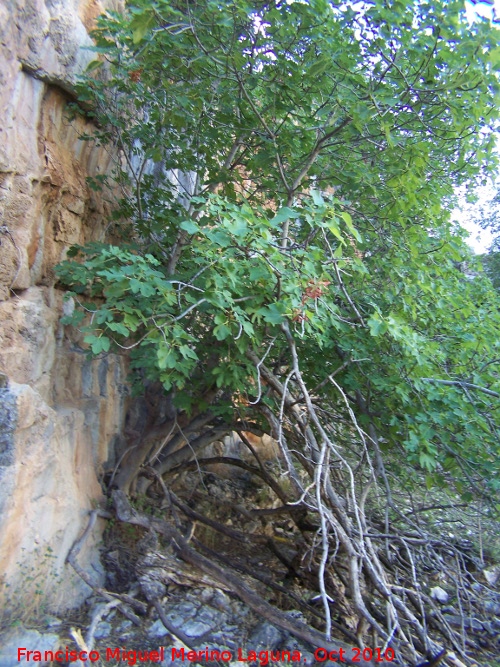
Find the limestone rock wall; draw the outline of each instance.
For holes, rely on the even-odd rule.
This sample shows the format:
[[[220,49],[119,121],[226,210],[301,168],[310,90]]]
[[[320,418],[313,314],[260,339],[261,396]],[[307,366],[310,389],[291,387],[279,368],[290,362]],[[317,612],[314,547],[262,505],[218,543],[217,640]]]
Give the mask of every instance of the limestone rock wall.
[[[110,153],[78,138],[91,129],[86,119],[68,120],[67,104],[75,77],[94,56],[82,47],[92,44],[88,32],[103,6],[94,0],[5,0],[0,5],[0,277],[0,578],[0,611],[9,612],[26,605],[71,606],[80,602],[86,587],[63,565],[69,549],[85,526],[88,511],[101,497],[99,475],[104,463],[113,461],[114,447],[122,432],[126,403],[124,360],[111,355],[91,361],[76,338],[59,321],[65,305],[62,291],[55,287],[53,266],[65,257],[69,245],[105,237],[107,209],[99,195],[87,188],[86,177],[110,170]],[[99,579],[101,571],[95,540],[82,552],[81,561]]]

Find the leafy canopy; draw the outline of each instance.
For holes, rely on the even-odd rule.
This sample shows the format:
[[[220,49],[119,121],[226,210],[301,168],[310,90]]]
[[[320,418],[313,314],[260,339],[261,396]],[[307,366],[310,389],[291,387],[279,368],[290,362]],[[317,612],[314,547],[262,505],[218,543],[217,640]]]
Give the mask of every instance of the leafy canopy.
[[[361,6],[318,0],[299,2],[141,0],[128,4],[124,14],[103,17],[96,32],[96,72],[80,85],[80,95],[99,123],[95,138],[114,147],[119,153],[113,188],[123,193],[114,215],[121,242],[77,248],[84,260],[63,262],[58,276],[94,313],[84,330],[93,354],[128,348],[139,386],[146,379],[160,381],[182,410],[193,410],[209,400],[214,414],[230,422],[236,412],[262,420],[262,404],[280,414],[279,398],[262,387],[253,352],[284,382],[294,383],[287,325],[291,328],[305,382],[332,423],[348,418],[344,396],[364,429],[375,428],[387,453],[427,471],[429,484],[444,484],[451,474],[464,495],[486,483],[498,490],[499,445],[496,427],[500,388],[497,369],[499,317],[498,299],[487,278],[467,276],[459,267],[471,258],[449,221],[455,185],[481,179],[496,165],[493,148],[498,119],[500,51],[498,31],[482,20],[468,26],[462,2],[430,0],[413,3],[375,0]],[[349,429],[337,429],[339,443],[351,436]]]

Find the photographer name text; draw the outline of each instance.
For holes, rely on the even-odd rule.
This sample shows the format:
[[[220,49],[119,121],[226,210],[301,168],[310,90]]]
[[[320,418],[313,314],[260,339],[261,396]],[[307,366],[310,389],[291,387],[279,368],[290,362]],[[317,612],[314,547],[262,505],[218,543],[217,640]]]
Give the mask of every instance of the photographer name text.
[[[121,647],[107,648],[103,651],[93,650],[89,651],[73,650],[67,647],[54,651],[46,651],[30,650],[24,647],[18,648],[17,662],[36,662],[70,663],[75,661],[94,663],[102,659],[125,663],[131,667],[143,662],[159,663],[164,661],[169,652],[171,661],[177,661],[181,663],[204,662],[210,663],[223,662],[228,663],[232,662],[255,663],[261,667],[265,667],[271,663],[281,662],[296,663],[307,661],[298,650],[253,651],[240,648],[234,653],[228,650],[209,649],[208,647],[202,650],[190,650],[183,648],[175,648],[167,649],[163,646],[155,650],[128,650]],[[395,653],[390,647],[386,649],[374,648],[376,649],[351,647],[351,649],[340,648],[336,650],[329,650],[325,648],[317,648],[314,652],[314,659],[318,662],[329,661],[343,663],[369,663],[392,662],[395,658]]]

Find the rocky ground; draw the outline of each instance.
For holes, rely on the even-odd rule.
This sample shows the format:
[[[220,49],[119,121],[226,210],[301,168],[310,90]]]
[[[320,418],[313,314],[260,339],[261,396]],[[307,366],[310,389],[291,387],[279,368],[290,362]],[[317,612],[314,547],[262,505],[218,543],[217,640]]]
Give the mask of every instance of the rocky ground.
[[[167,535],[169,526],[185,539],[186,549],[192,548],[219,565],[222,572],[237,572],[242,584],[294,623],[306,623],[316,634],[323,627],[314,599],[318,593],[315,583],[313,562],[308,562],[300,531],[289,515],[276,512],[280,504],[245,470],[222,476],[220,468],[216,471],[185,470],[168,481],[170,498],[158,482],[151,485],[147,495],[138,496],[131,506],[125,499],[127,516],[118,510],[119,520],[113,514],[111,505],[100,512],[109,518],[101,558],[107,573],[104,588],[95,587],[94,593],[81,608],[62,616],[44,615],[5,627],[0,650],[0,667],[13,667],[20,664],[17,653],[19,646],[34,651],[62,649],[61,660],[51,664],[70,665],[162,664],[166,667],[187,664],[196,656],[199,663],[239,666],[291,661],[307,665],[315,664],[314,651],[321,644],[302,640],[279,624],[273,624],[253,606],[248,604],[219,578],[180,557],[175,540]],[[493,580],[481,583],[476,579],[471,585],[469,610],[458,605],[444,580],[439,587],[430,573],[428,585],[445,622],[460,632],[475,655],[474,662],[444,662],[459,667],[464,664],[497,667],[496,655],[500,655],[500,595]],[[348,601],[339,584],[331,609],[337,636],[347,645],[360,646]],[[94,651],[91,662],[72,661],[67,651]],[[46,664],[33,653],[25,664]]]

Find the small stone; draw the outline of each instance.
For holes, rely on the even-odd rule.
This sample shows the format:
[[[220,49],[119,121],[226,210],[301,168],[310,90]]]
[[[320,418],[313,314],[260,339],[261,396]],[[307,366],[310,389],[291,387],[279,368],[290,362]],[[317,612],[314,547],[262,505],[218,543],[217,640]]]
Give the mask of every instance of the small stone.
[[[177,606],[177,611],[181,614],[187,616],[191,616],[191,617],[196,613],[197,609],[196,605],[190,602],[183,602]]]
[[[207,606],[207,607],[201,609],[197,615],[196,620],[209,624],[213,627],[219,624],[223,619],[222,615],[212,608]]]
[[[237,651],[237,649],[241,647],[242,643],[240,633],[235,633],[234,636],[230,634],[230,630],[225,626],[223,631],[214,633],[210,635],[211,646],[216,649],[221,650],[228,650],[233,653]]]
[[[210,626],[204,623],[195,620],[187,622],[183,628],[184,633],[188,636],[193,638],[202,636],[212,629]]]
[[[279,645],[282,640],[282,633],[274,626],[267,623],[260,623],[255,627],[248,640],[248,647],[252,650],[275,650]]]
[[[205,604],[211,601],[211,600],[214,595],[215,589],[211,587],[203,588],[199,595],[199,599]]]
[[[500,577],[500,566],[498,565],[483,570],[483,574],[488,584],[492,587],[496,585]]]
[[[306,622],[306,620],[303,613],[299,610],[290,610],[285,613],[289,616],[289,617],[295,620],[303,622]]]
[[[222,611],[230,611],[230,598],[222,591],[216,589],[210,602],[211,606]]]
[[[448,593],[442,588],[438,586],[435,587],[430,590],[430,595],[432,599],[437,601],[442,604],[444,604],[448,601],[449,597]]]
[[[176,612],[176,610],[172,610],[166,614],[168,620],[172,625],[175,628],[179,628],[184,625],[185,621],[185,617]]]
[[[290,652],[297,651],[301,654],[302,660],[302,665],[308,667],[317,664],[316,660],[313,654],[311,653],[309,648],[305,645],[298,641],[287,633],[285,634],[281,648]]]
[[[0,667],[12,667],[15,665],[26,665],[32,663],[21,656],[21,660],[18,660],[18,647],[25,647],[32,651],[39,651],[44,655],[45,651],[56,650],[60,641],[58,635],[49,633],[43,634],[35,630],[28,630],[22,627],[18,627],[0,636]],[[37,664],[42,667],[48,664],[45,660]]]
[[[488,600],[484,602],[484,610],[487,612],[496,616],[500,616],[500,604],[497,603],[491,600]]]
[[[120,624],[117,629],[118,632],[124,632],[132,627],[133,623],[129,620],[127,619],[120,623]]]
[[[97,639],[104,638],[108,637],[110,634],[112,629],[111,624],[106,621],[101,621],[98,625],[96,630],[95,632],[95,636]]]
[[[156,620],[148,630],[148,635],[158,637],[162,637],[169,633],[165,627],[160,619]]]

